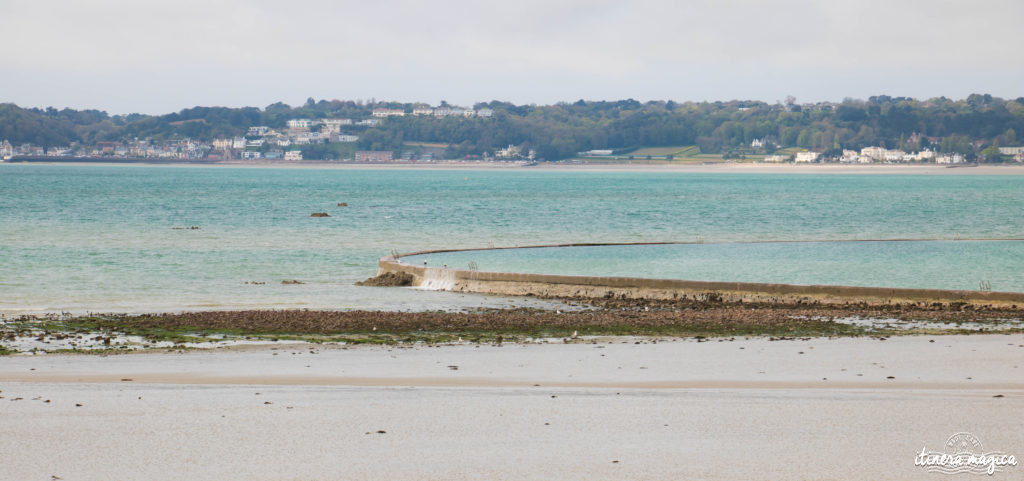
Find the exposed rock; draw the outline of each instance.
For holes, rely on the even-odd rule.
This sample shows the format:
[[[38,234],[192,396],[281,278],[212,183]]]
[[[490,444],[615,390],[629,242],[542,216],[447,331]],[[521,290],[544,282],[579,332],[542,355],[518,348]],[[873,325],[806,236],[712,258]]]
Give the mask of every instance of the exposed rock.
[[[297,280],[292,279],[294,280],[283,280],[282,279],[281,284],[286,285],[294,285],[305,284],[304,282]]]
[[[348,206],[347,202],[341,202],[336,204],[338,205],[336,206],[341,207],[346,207]]]
[[[324,212],[314,212],[316,213],[312,213],[310,217],[330,217],[330,215],[328,213]]]
[[[414,279],[411,274],[403,272],[398,273],[392,272],[387,272],[360,282],[357,282],[356,285],[361,286],[380,286],[384,287],[401,286],[411,286]]]

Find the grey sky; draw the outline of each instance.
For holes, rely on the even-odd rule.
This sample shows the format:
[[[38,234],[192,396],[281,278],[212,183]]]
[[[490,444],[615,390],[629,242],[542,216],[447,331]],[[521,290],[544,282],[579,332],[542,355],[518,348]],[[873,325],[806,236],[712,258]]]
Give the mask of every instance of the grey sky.
[[[773,102],[791,94],[803,102],[880,95],[960,98],[975,92],[1013,98],[1024,95],[1024,64],[1018,56],[1024,44],[1024,0],[791,0],[767,2],[744,0],[672,1],[512,1],[450,0],[304,1],[300,2],[221,0],[2,0],[0,8],[0,100],[23,105],[105,109],[114,113],[165,113],[196,105],[263,106],[280,100],[295,105],[308,98],[449,102],[462,105],[495,99],[524,103],[633,98],[637,99],[706,100],[755,99]]]

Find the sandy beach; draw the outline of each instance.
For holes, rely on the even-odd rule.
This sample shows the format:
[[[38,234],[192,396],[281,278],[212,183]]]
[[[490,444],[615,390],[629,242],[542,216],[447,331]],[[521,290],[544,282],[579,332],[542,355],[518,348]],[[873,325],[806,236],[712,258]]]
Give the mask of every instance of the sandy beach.
[[[1007,335],[921,336],[772,341],[765,338],[705,341],[615,337],[528,344],[468,344],[400,347],[291,344],[178,353],[156,352],[107,356],[51,355],[7,357],[0,364],[0,450],[10,462],[0,464],[0,479],[21,479],[319,479],[930,479],[936,476],[913,464],[921,448],[939,449],[951,434],[969,430],[989,449],[1024,454],[1024,367],[1024,334]],[[1019,465],[996,477],[1015,480],[1022,472]]]

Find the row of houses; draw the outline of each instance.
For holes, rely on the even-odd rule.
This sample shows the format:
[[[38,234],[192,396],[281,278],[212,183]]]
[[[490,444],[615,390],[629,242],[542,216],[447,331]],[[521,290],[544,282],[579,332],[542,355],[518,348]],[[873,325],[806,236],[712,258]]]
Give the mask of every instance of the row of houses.
[[[859,151],[851,150],[843,150],[842,156],[836,158],[824,159],[819,152],[799,152],[792,156],[787,155],[775,154],[765,156],[764,162],[785,162],[791,160],[798,163],[809,163],[827,160],[837,161],[841,163],[873,163],[877,162],[892,163],[919,162],[934,162],[938,164],[958,164],[967,162],[965,156],[957,153],[937,153],[928,149],[913,153],[908,153],[901,150],[873,146],[864,148]],[[1014,158],[1019,162],[1024,162],[1024,154],[1019,158]]]
[[[277,161],[294,162],[303,161],[302,150],[290,150],[286,151],[278,150],[272,150],[264,152],[247,150],[237,153],[237,158],[244,160],[260,160]]]
[[[213,147],[209,144],[186,139],[161,142],[134,139],[127,141],[98,141],[91,147],[76,143],[64,146],[54,146],[46,148],[26,143],[15,146],[5,140],[0,143],[0,159],[8,160],[14,156],[53,157],[124,157],[193,160],[205,158]]]
[[[347,126],[357,126],[374,127],[380,125],[380,119],[371,118],[353,122],[350,118],[307,119],[299,119],[291,119],[286,122],[287,129],[290,131],[297,131],[310,130],[315,127],[321,126],[321,131],[336,132],[340,132],[342,127]],[[272,128],[265,126],[255,126],[249,128],[248,134],[252,136],[263,136],[273,132]]]
[[[476,109],[456,107],[439,107],[435,108],[427,106],[414,107],[410,114],[413,116],[454,117],[480,117],[487,118],[493,116],[493,110],[486,108]],[[406,116],[407,112],[403,109],[395,109],[380,108],[372,110],[372,117],[383,118],[394,116]]]
[[[359,136],[347,134],[324,132],[303,132],[265,136],[253,138],[245,137],[221,138],[214,139],[212,145],[214,149],[227,150],[261,149],[266,146],[287,147],[295,145],[304,145],[326,143],[350,143],[358,141]]]

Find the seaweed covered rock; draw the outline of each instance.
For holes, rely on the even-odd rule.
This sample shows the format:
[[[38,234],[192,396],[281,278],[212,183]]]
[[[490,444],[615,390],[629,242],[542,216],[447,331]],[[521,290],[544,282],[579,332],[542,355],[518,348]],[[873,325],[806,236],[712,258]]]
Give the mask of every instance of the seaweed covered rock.
[[[403,272],[387,272],[357,283],[355,285],[362,286],[381,286],[385,287],[398,286],[411,286],[414,278],[411,274]]]
[[[316,212],[310,215],[312,216],[309,217],[330,217],[330,215],[328,213],[324,212]]]

